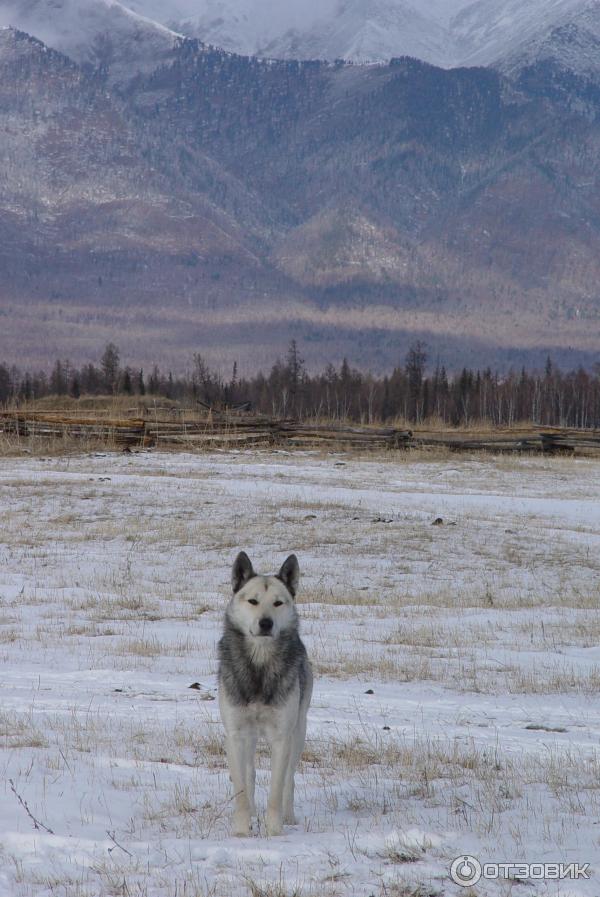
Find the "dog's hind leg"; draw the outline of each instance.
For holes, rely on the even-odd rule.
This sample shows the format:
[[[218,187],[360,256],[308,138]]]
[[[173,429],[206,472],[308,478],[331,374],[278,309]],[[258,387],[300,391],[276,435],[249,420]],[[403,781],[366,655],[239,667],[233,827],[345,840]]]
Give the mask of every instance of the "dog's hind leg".
[[[246,779],[247,761],[252,745],[251,737],[236,733],[235,736],[228,735],[226,739],[226,749],[230,774],[233,783],[234,795],[233,833],[237,836],[246,836],[250,834],[251,822],[251,808]]]
[[[282,833],[283,819],[283,806],[284,790],[287,772],[293,747],[293,731],[273,738],[271,742],[271,781],[266,814],[266,828],[269,835],[278,835]]]
[[[296,821],[294,810],[294,779],[299,757],[297,750],[297,743],[298,735],[294,732],[292,751],[286,772],[283,799],[283,809],[284,823],[294,825]]]
[[[304,748],[306,733],[306,716],[301,716],[298,720],[294,731],[291,754],[286,772],[283,801],[284,823],[289,824],[296,824],[296,820],[294,810],[294,777]]]
[[[290,760],[286,773],[286,777],[284,789],[284,823],[289,824],[296,824],[294,809],[294,778],[304,749],[307,725],[307,715],[312,693],[313,683],[312,672],[308,666],[305,690],[300,706],[298,718],[295,725]]]
[[[245,768],[245,786],[248,799],[250,815],[256,816],[255,795],[255,782],[256,778],[255,761],[257,738],[255,734],[246,739],[244,750],[245,754],[244,758]]]

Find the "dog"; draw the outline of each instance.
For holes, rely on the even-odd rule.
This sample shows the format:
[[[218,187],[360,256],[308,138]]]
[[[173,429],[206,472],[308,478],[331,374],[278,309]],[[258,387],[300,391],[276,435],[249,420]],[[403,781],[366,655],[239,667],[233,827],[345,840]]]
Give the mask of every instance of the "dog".
[[[255,751],[259,735],[266,739],[271,749],[271,779],[266,812],[266,831],[269,836],[281,835],[283,824],[295,824],[294,807],[294,776],[305,742],[307,713],[312,694],[313,676],[305,647],[298,634],[299,622],[294,600],[299,582],[299,565],[295,555],[290,555],[276,575],[257,575],[246,552],[239,552],[232,569],[233,595],[226,610],[223,635],[219,642],[219,707],[226,734],[226,751],[234,793],[233,832],[238,836],[250,835],[252,817],[255,813]]]

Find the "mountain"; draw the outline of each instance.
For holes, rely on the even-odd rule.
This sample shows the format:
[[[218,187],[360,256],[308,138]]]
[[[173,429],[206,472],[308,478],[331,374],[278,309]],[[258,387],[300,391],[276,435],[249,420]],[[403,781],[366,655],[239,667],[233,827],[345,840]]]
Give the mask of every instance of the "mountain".
[[[172,59],[172,52],[183,34],[234,53],[281,59],[344,59],[356,62],[379,62],[407,55],[444,67],[492,64],[510,72],[539,58],[557,58],[576,70],[597,70],[598,0],[495,0],[291,0],[136,0],[0,0],[0,25],[9,25],[32,35],[80,63],[105,67],[114,81],[124,81],[139,71],[149,72]]]
[[[431,61],[447,61],[452,58],[453,52],[447,31],[430,12],[423,12],[399,0],[345,0],[344,4],[332,5],[327,17],[322,9],[320,18],[312,25],[303,23],[259,43],[255,52],[262,56],[279,58],[322,59],[341,58],[358,62],[386,61],[393,57],[408,55]],[[208,28],[199,21],[194,30],[197,36],[208,35]]]
[[[558,362],[592,361],[597,350],[600,266],[600,96],[591,81],[534,61],[514,79],[486,68],[443,70],[407,57],[376,66],[259,60],[211,49],[193,40],[176,41],[169,64],[112,85],[105,70],[79,64],[20,31],[0,29],[0,128],[3,162],[0,178],[0,358],[39,365],[59,355],[82,361],[110,338],[141,364],[156,359],[179,368],[198,350],[219,365],[265,366],[295,336],[311,366],[348,356],[354,363],[380,370],[396,363],[417,336],[447,365],[542,363],[548,350]]]
[[[131,120],[131,110],[106,88],[105,79],[80,67],[35,39],[9,28],[0,29],[0,111],[3,163],[0,185],[0,244],[2,348],[31,359],[50,358],[59,351],[84,354],[83,346],[103,339],[107,326],[127,329],[129,345],[143,355],[149,330],[157,334],[160,316],[175,295],[180,310],[191,306],[199,290],[209,302],[214,271],[236,292],[244,278],[254,279],[258,262],[250,226],[255,200],[216,161],[190,149],[189,163],[199,170],[194,187],[171,158],[172,143],[163,156],[151,150],[139,123]],[[214,194],[232,192],[247,207],[237,220],[197,186],[204,179]],[[178,338],[188,324],[178,321]],[[150,324],[145,321],[149,307],[154,315]]]
[[[327,21],[336,14],[337,0],[288,0],[284,4],[274,0],[163,0],[132,0],[126,4],[132,9],[157,21],[168,23],[186,35],[199,38],[207,43],[246,55],[255,55],[270,42],[290,33],[309,29],[317,23]]]
[[[476,0],[457,12],[450,25],[457,60],[463,65],[491,65],[512,53],[516,46],[524,46],[541,35],[546,34],[556,23],[561,22],[585,8],[589,0],[529,0],[525,3],[520,0]]]
[[[559,18],[551,27],[537,31],[533,36],[523,40],[509,52],[496,61],[497,66],[508,74],[514,76],[526,68],[541,62],[551,63],[556,67],[566,71],[587,77],[596,77],[600,75],[600,2],[586,3],[581,9],[575,8],[572,12]]]
[[[127,80],[139,71],[149,71],[168,62],[180,36],[158,23],[135,13],[129,8],[115,0],[0,0],[0,26],[10,26],[35,37],[54,49],[62,52],[78,63],[108,70],[113,81]]]
[[[157,0],[128,0],[128,5],[138,12],[166,23],[189,36],[198,38],[205,43],[246,55],[290,59],[345,59],[358,62],[388,61],[392,56],[411,55],[440,64],[453,64],[455,55],[449,22],[452,12],[466,5],[467,0],[436,0],[428,4],[420,0],[287,0],[286,4],[271,0],[166,0],[165,4]]]
[[[122,0],[132,9],[187,35],[236,53],[287,59],[345,59],[357,62],[387,62],[390,58],[409,55],[443,67],[492,64],[510,55],[514,48],[542,38],[558,25],[565,26],[570,18],[598,4],[587,0],[479,0],[320,0],[211,0]]]

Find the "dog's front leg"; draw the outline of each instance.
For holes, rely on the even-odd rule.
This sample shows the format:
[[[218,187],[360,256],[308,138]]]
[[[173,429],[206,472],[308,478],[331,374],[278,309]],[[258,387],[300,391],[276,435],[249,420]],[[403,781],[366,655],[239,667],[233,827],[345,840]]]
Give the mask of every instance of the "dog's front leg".
[[[266,821],[267,833],[272,836],[281,834],[283,822],[283,800],[286,775],[292,749],[292,733],[280,735],[271,740],[271,782],[267,806]]]
[[[230,774],[234,789],[233,833],[237,836],[246,836],[250,834],[251,822],[251,812],[250,799],[247,789],[247,780],[246,775],[248,767],[248,758],[252,744],[252,739],[237,732],[235,736],[226,736],[226,750]]]

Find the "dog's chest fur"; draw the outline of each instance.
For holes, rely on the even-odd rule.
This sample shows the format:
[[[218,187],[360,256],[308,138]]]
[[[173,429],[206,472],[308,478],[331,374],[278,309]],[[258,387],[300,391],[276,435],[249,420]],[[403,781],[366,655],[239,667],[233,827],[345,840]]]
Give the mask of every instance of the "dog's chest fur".
[[[306,670],[308,661],[305,648],[296,630],[281,633],[275,638],[249,639],[226,617],[224,633],[219,643],[219,680],[230,701],[236,705],[262,704],[272,706],[284,703],[295,687],[299,685],[301,700],[305,689],[307,675]]]

